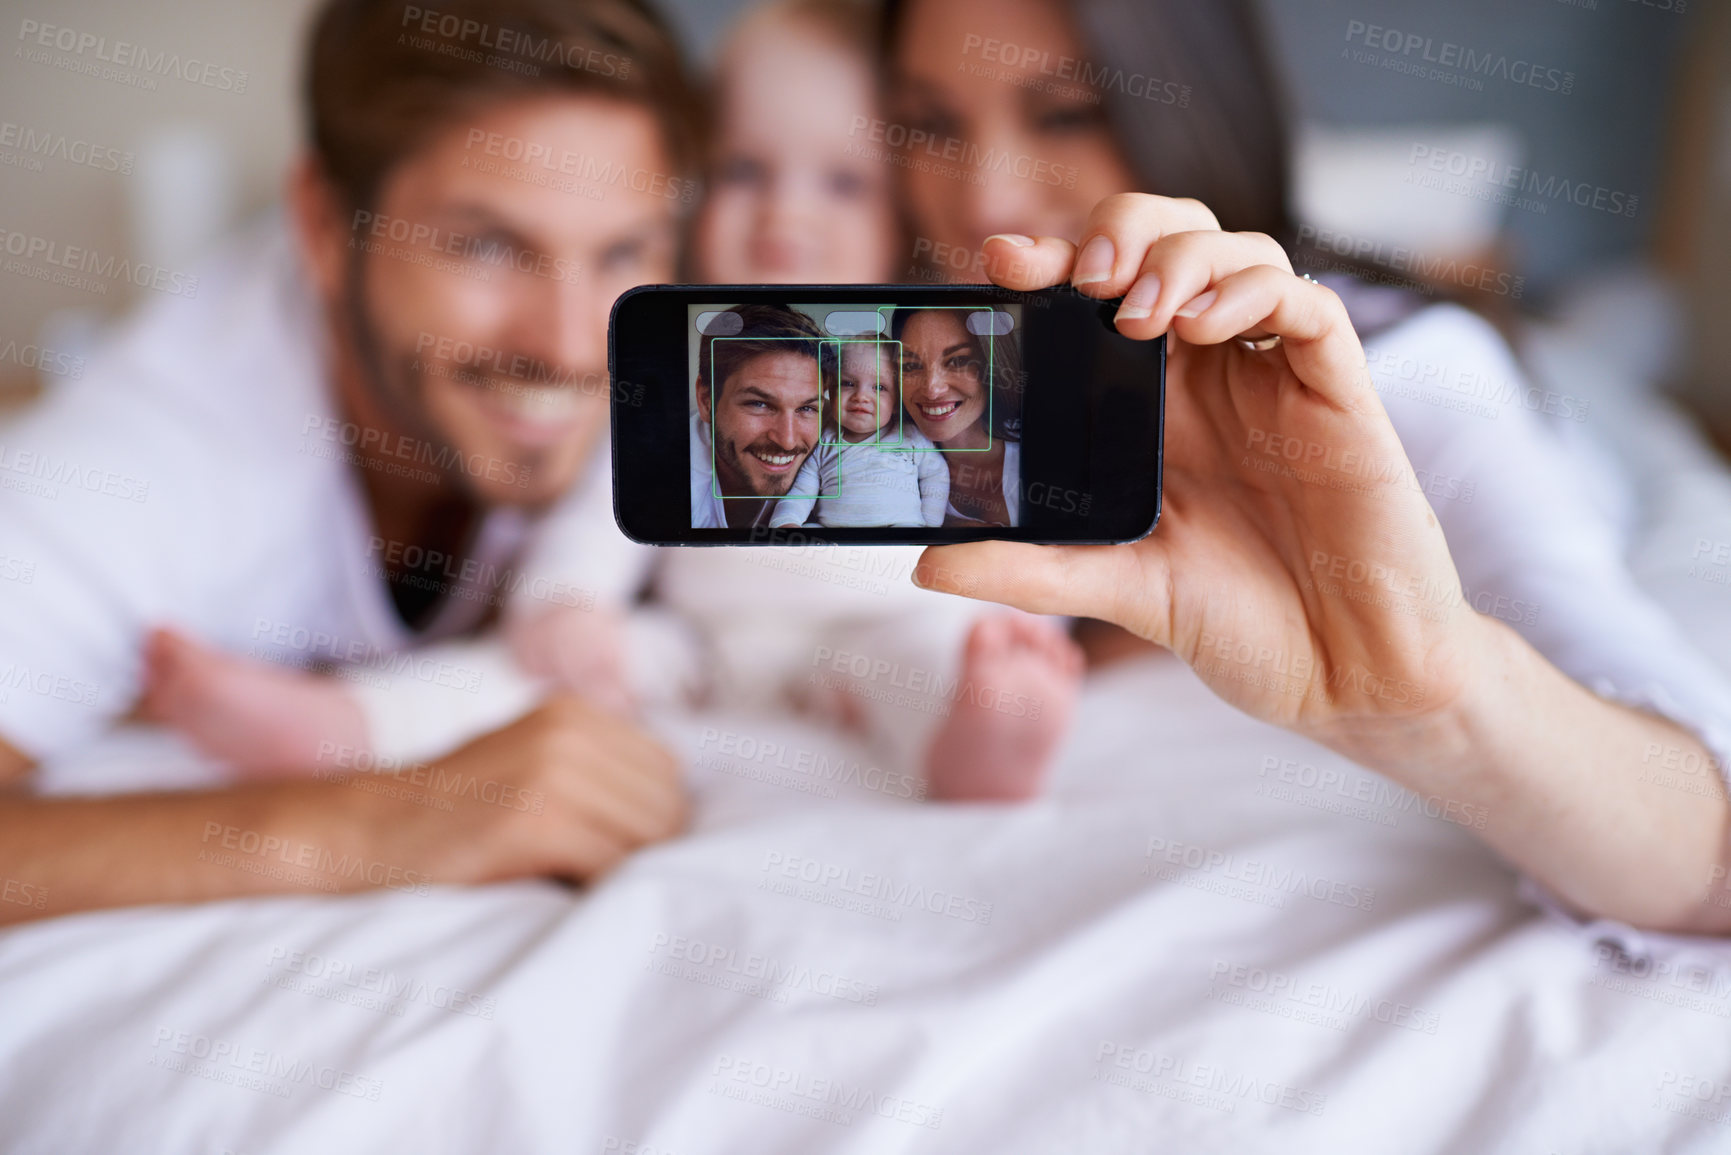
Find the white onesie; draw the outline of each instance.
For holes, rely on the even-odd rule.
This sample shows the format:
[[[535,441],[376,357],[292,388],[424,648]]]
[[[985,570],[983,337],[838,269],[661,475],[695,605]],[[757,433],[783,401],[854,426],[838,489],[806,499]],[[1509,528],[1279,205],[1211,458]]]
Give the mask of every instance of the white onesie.
[[[919,588],[910,581],[921,547],[649,547],[625,539],[613,517],[606,447],[578,485],[539,525],[503,611],[508,619],[554,605],[628,613],[627,664],[634,694],[648,709],[704,705],[757,710],[799,709],[856,718],[885,770],[917,775],[922,754],[957,693],[963,643],[973,622],[1000,608]],[[441,656],[481,672],[481,693],[461,693],[409,679],[353,683],[375,753],[385,758],[422,759],[436,756],[527,711],[547,688],[516,669],[504,643],[496,636],[436,646]],[[647,606],[630,603],[647,578],[655,595]],[[910,454],[946,472],[942,453]],[[940,520],[948,486],[936,499]]]
[[[815,523],[825,527],[933,527],[943,525],[950,486],[949,471],[942,453],[908,421],[902,438],[894,444],[829,442],[819,444],[802,464],[788,495],[776,505],[771,524],[780,527]]]

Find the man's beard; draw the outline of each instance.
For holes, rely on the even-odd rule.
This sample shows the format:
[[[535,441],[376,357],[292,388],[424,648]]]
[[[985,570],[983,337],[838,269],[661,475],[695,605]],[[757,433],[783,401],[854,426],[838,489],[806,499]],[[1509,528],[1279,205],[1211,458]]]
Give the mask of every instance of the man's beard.
[[[798,468],[810,454],[812,447],[791,451],[798,460],[795,467],[788,470],[785,474],[765,476],[755,473],[747,463],[750,458],[750,449],[755,448],[768,452],[784,453],[789,451],[777,446],[755,443],[742,451],[733,440],[718,444],[718,458],[730,466],[737,476],[748,481],[754,478],[759,478],[775,488],[762,492],[749,488],[746,494],[737,495],[765,498],[778,498],[786,496],[797,476]]]
[[[395,429],[379,432],[404,435],[415,440],[415,467],[436,472],[450,492],[478,505],[491,504],[488,498],[478,490],[470,473],[462,465],[466,454],[446,437],[429,416],[427,400],[430,378],[429,361],[411,352],[389,350],[368,310],[364,282],[363,254],[357,249],[348,264],[342,310],[358,364],[360,385],[371,403]],[[490,375],[465,366],[454,366],[449,375],[464,388],[494,388]],[[531,477],[540,465],[540,453],[518,464]]]

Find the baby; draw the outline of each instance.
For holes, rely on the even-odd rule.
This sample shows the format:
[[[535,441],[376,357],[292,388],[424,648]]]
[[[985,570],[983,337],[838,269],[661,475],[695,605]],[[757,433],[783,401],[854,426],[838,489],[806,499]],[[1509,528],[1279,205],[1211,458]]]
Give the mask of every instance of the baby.
[[[452,692],[413,680],[341,680],[221,655],[177,635],[158,634],[147,651],[147,707],[210,752],[251,775],[309,772],[332,744],[359,747],[388,758],[426,758],[507,719],[553,685],[621,710],[697,703],[748,709],[791,705],[825,715],[862,733],[887,768],[925,771],[929,798],[1021,800],[1037,792],[1073,711],[1082,675],[1081,653],[1064,631],[1047,621],[916,588],[908,580],[919,549],[646,549],[624,539],[612,521],[605,459],[544,521],[516,588],[572,591],[578,596],[538,600],[521,592],[505,599],[501,615],[506,643],[441,643],[436,649],[483,673],[487,694]],[[746,15],[722,51],[717,86],[718,126],[707,196],[694,223],[692,260],[702,279],[737,283],[866,283],[892,280],[903,249],[886,166],[850,147],[849,126],[877,115],[872,67],[875,8],[852,0],[773,0]],[[777,525],[844,524],[942,525],[949,489],[945,461],[900,413],[899,396],[874,343],[827,344],[837,385],[833,443],[816,450],[774,516]],[[633,593],[652,575],[657,610],[634,604]]]
[[[824,438],[801,466],[787,496],[776,505],[771,524],[777,528],[798,527],[812,519],[814,506],[816,524],[827,527],[922,527],[943,525],[949,490],[949,472],[942,455],[902,414],[896,367],[887,354],[890,345],[870,340],[820,345],[820,380],[836,384],[824,392],[824,408],[834,405],[833,419],[824,422]]]

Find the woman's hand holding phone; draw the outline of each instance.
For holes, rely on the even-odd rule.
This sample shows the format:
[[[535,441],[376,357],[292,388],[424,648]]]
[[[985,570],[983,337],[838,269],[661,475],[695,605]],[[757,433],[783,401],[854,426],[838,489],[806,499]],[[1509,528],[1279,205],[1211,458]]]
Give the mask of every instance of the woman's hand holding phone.
[[[1128,546],[1047,546],[995,541],[932,548],[915,575],[921,583],[1038,612],[1086,615],[1112,621],[1178,654],[1225,700],[1263,720],[1308,734],[1373,764],[1379,746],[1411,735],[1414,720],[1443,718],[1470,688],[1485,642],[1482,620],[1465,603],[1444,536],[1372,385],[1364,354],[1339,297],[1326,288],[1295,276],[1283,249],[1266,235],[1225,233],[1200,203],[1129,193],[1106,199],[1092,213],[1081,248],[1058,238],[998,237],[987,242],[988,267],[999,285],[1028,291],[1069,282],[1088,296],[1126,298],[1115,323],[1123,334],[1148,340],[1169,332],[1164,509],[1154,534]],[[1274,348],[1252,351],[1235,337],[1280,336]]]

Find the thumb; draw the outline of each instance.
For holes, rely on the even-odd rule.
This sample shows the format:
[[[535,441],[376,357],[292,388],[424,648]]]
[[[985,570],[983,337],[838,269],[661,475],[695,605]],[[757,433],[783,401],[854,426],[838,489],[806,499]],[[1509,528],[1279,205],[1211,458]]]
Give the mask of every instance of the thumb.
[[[927,548],[913,573],[914,583],[924,588],[999,603],[1035,613],[1090,617],[1111,621],[1163,645],[1164,639],[1152,635],[1147,615],[1135,612],[1148,604],[1154,585],[1132,549],[1122,546],[1041,546],[1000,540]]]
[[[1026,291],[1044,288],[1066,281],[1072,273],[1076,249],[1073,243],[1058,237],[1032,238],[1015,234],[995,234],[982,242],[980,251],[985,259],[984,273],[993,282],[1003,287]]]

